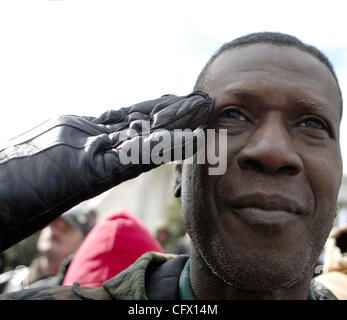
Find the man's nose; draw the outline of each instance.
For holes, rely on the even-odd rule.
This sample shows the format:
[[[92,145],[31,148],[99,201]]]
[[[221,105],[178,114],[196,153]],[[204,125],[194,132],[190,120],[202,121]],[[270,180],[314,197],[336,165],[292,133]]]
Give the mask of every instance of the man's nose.
[[[238,165],[243,169],[251,169],[271,174],[280,174],[295,175],[302,171],[303,167],[302,161],[294,147],[292,138],[285,125],[280,119],[272,119],[267,120],[254,131],[247,141],[246,145],[240,151],[237,158]]]

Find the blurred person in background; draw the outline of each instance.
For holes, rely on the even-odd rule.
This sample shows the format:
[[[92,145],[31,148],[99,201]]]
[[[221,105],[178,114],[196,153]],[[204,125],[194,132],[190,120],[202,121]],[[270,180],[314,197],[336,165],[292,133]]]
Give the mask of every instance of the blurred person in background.
[[[93,209],[90,209],[88,213],[90,226],[95,226],[97,222],[97,211]]]
[[[166,253],[168,253],[172,251],[171,237],[171,233],[169,228],[166,224],[162,223],[156,230],[155,236],[163,248]]]
[[[38,286],[60,285],[70,264],[74,254],[81,244],[85,237],[89,232],[93,226],[91,223],[89,213],[82,210],[80,206],[76,206],[57,218],[41,231],[37,243],[37,248],[39,252],[39,256],[32,261],[29,267],[21,265],[10,271],[4,273],[0,275],[1,293],[5,293]]]
[[[333,292],[338,299],[347,300],[347,224],[334,227],[331,232],[327,241],[324,247],[323,273],[315,278],[315,280],[322,284],[331,291]]]
[[[62,285],[71,286],[76,282],[83,286],[97,287],[101,287],[102,283],[116,275],[134,262],[142,255],[147,252],[155,252],[164,253],[163,249],[158,241],[151,234],[142,221],[126,210],[123,210],[110,215],[98,222],[85,239],[75,254],[63,281]]]

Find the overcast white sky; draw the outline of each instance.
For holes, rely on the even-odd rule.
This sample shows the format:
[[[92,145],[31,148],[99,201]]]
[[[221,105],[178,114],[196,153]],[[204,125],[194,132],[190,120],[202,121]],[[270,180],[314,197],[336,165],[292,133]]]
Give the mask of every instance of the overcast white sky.
[[[127,106],[144,100],[156,98],[167,93],[181,95],[190,93],[198,73],[208,59],[223,43],[245,34],[258,31],[278,31],[292,34],[307,42],[316,46],[329,56],[336,69],[345,100],[347,101],[347,11],[342,1],[333,0],[327,1],[233,1],[151,0],[130,1],[100,0],[0,0],[0,141],[10,139],[52,116],[62,114],[97,116],[109,109]],[[347,173],[347,121],[342,120],[341,141],[345,167],[343,172]]]

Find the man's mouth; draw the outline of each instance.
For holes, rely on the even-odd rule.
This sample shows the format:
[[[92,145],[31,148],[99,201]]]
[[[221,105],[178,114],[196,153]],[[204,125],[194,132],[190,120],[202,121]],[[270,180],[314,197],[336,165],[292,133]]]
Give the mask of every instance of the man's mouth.
[[[253,193],[255,194],[250,194],[243,196],[234,197],[231,202],[231,205],[236,208],[256,208],[261,209],[265,211],[285,211],[289,213],[298,214],[302,213],[304,210],[296,201],[288,197],[276,194],[271,194]]]
[[[231,201],[230,205],[232,213],[233,213],[242,221],[253,228],[256,228],[263,232],[267,233],[269,231],[281,230],[290,222],[297,218],[305,212],[304,208],[296,201],[286,196],[275,194],[256,193],[243,196],[234,197]]]

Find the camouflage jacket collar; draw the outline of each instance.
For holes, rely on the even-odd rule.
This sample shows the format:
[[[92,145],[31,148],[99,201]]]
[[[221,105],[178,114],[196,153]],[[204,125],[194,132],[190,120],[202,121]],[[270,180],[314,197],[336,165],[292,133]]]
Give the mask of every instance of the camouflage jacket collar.
[[[180,300],[179,289],[179,281],[180,275],[186,263],[188,256],[182,255],[158,254],[160,253],[151,252],[145,254],[129,267],[113,278],[103,283],[103,288],[111,295],[113,299],[120,300]],[[333,293],[321,284],[313,279],[311,283],[310,291],[316,300],[335,300],[337,299]]]
[[[162,254],[151,252],[145,254],[128,268],[113,278],[103,283],[103,287],[114,299],[121,300],[179,300],[179,288],[178,286],[180,274],[189,256],[180,256],[168,254]]]

